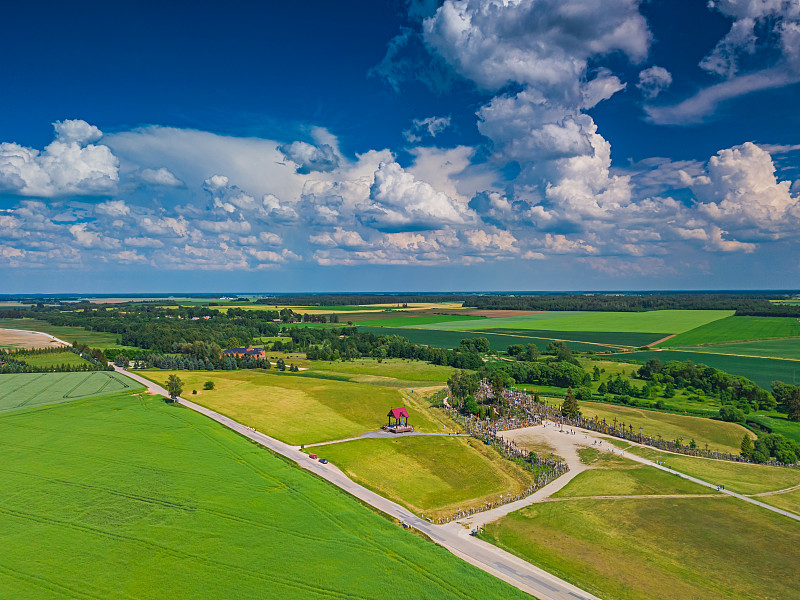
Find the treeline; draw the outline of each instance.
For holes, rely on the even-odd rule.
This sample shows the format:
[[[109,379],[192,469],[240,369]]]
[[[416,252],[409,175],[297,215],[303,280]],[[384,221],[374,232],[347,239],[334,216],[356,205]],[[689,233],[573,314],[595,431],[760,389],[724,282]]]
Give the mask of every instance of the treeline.
[[[266,304],[279,306],[338,306],[389,304],[427,303],[450,302],[462,302],[472,296],[463,294],[434,294],[341,294],[313,295],[275,296],[260,298],[254,301],[258,304]]]
[[[617,295],[595,294],[569,294],[565,295],[553,294],[526,296],[503,296],[493,295],[471,296],[464,300],[464,306],[478,309],[503,310],[578,311],[637,312],[657,310],[733,310],[742,315],[787,316],[800,316],[800,306],[795,306],[770,303],[770,299],[782,299],[786,296],[762,294],[657,294],[633,294]]]
[[[113,366],[109,366],[102,351],[98,349],[92,349],[87,346],[74,344],[72,348],[48,348],[44,349],[8,350],[0,351],[0,374],[23,373],[68,372],[78,372],[108,370],[113,370]],[[33,365],[24,360],[28,357],[44,355],[60,354],[67,352],[72,352],[83,358],[85,362],[68,364],[69,363],[55,364],[47,366]]]

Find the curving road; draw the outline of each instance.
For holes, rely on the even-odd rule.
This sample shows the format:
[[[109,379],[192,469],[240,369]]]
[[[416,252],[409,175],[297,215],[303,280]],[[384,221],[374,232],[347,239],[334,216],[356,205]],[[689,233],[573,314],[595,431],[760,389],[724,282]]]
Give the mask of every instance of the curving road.
[[[354,482],[333,464],[324,465],[310,458],[297,448],[265,435],[230,418],[183,398],[178,398],[181,404],[206,416],[273,451],[292,460],[303,468],[312,472],[391,517],[411,525],[457,556],[477,567],[542,600],[601,600],[595,596],[499,548],[470,535],[468,529],[455,521],[445,525],[436,525],[417,516],[398,504],[381,496]],[[150,393],[168,396],[168,392],[162,387],[136,374],[115,366],[116,371],[125,375],[146,386]],[[557,485],[562,486],[561,477],[542,490]],[[548,495],[555,490],[550,488]]]

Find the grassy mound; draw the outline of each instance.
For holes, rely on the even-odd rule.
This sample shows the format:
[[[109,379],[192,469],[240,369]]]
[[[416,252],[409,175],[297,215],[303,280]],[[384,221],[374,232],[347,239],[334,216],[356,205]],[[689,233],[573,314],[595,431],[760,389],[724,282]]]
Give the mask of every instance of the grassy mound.
[[[476,440],[443,436],[418,436],[392,439],[364,439],[311,449],[329,460],[361,484],[406,506],[418,514],[434,517],[449,516],[459,509],[481,504],[486,500],[499,499],[500,494],[515,494],[530,486],[534,480],[533,474],[502,458],[495,450]]]

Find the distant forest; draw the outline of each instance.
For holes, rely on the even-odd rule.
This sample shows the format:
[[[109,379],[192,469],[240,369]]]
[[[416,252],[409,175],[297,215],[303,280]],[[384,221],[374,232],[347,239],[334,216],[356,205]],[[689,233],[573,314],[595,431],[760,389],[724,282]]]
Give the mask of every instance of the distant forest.
[[[573,311],[594,311],[639,312],[655,310],[733,310],[740,316],[777,316],[800,317],[800,305],[777,304],[769,301],[773,299],[785,299],[787,296],[769,295],[719,294],[658,294],[636,295],[575,295],[502,296],[498,295],[471,296],[464,301],[464,306],[487,310]]]

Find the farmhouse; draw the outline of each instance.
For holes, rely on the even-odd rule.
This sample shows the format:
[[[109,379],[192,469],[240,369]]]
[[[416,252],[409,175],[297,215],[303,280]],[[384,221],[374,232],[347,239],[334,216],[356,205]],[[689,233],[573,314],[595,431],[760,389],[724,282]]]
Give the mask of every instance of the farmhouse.
[[[246,348],[230,348],[222,352],[223,357],[244,358],[244,357],[253,358],[266,358],[265,350],[262,348],[254,348],[251,344]]]

